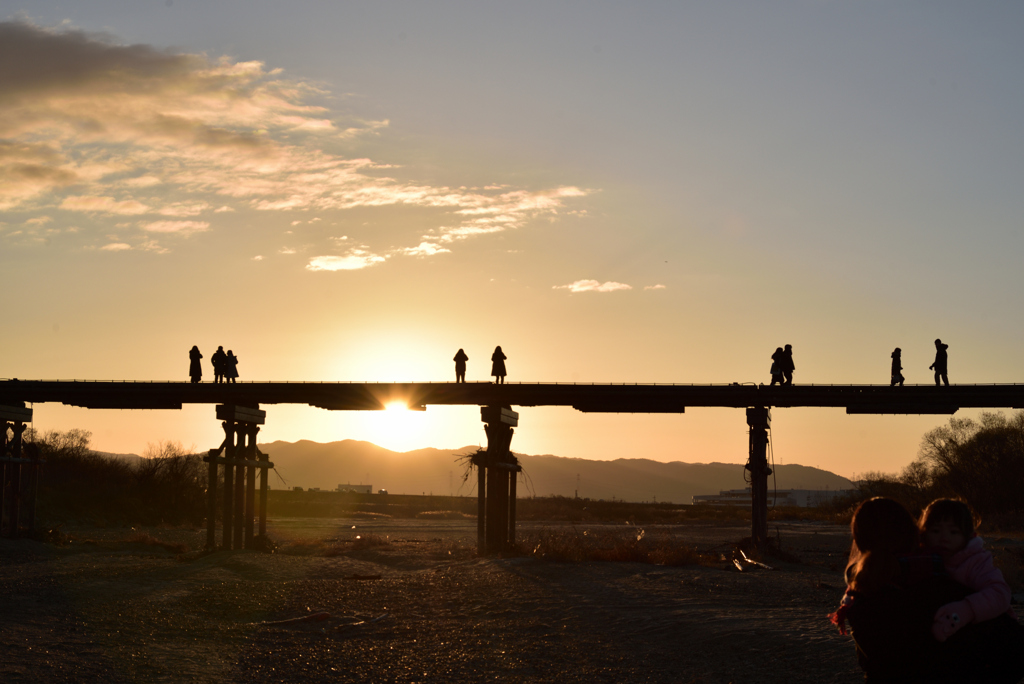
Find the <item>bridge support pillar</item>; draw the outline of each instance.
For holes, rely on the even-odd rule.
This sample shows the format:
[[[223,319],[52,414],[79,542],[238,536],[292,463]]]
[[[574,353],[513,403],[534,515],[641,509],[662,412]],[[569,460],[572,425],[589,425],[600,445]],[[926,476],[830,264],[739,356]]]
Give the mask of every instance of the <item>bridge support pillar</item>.
[[[486,406],[480,408],[488,441],[487,449],[479,451],[473,457],[472,462],[478,469],[478,554],[483,555],[500,554],[509,551],[515,544],[516,477],[521,468],[510,450],[510,444],[515,428],[518,424],[518,414],[508,407]]]
[[[23,444],[23,435],[32,419],[32,409],[21,405],[0,405],[0,536],[16,537],[23,528],[30,531],[34,528],[36,495],[41,461],[38,448]],[[24,513],[24,525],[22,519]]]
[[[208,463],[207,514],[207,550],[216,549],[216,530],[217,494],[219,482],[218,466],[223,464],[222,549],[254,548],[256,544],[254,534],[256,469],[261,470],[261,484],[259,518],[260,535],[266,534],[266,495],[268,471],[274,465],[257,448],[256,440],[260,425],[265,422],[266,413],[258,408],[234,405],[217,405],[217,417],[223,421],[225,439],[219,448],[210,450],[204,460]]]
[[[749,455],[746,469],[750,472],[752,496],[751,519],[751,537],[753,546],[762,554],[767,550],[767,478],[772,472],[767,462],[768,431],[770,427],[771,416],[769,407],[754,407],[746,409],[746,413],[749,430]]]

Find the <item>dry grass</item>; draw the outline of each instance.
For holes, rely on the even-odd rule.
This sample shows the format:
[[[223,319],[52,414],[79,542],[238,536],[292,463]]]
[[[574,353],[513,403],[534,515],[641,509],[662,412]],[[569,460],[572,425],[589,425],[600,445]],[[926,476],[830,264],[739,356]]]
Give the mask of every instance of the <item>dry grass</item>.
[[[636,528],[624,534],[620,532],[595,532],[573,528],[568,530],[544,531],[527,535],[516,543],[518,553],[556,562],[576,562],[593,561],[646,563],[666,566],[709,565],[718,564],[719,556],[701,552],[671,536],[648,537],[644,529]]]
[[[294,556],[334,557],[346,555],[351,552],[390,544],[389,536],[371,533],[369,534],[361,534],[349,540],[334,540],[318,539],[296,540],[282,542],[276,553]]]
[[[390,542],[389,537],[373,533],[361,534],[356,536],[352,543],[352,549],[357,550],[388,545]]]
[[[181,543],[174,543],[162,541],[145,532],[137,532],[128,537],[127,542],[159,547],[176,554],[181,554],[186,553],[189,549],[187,544]]]
[[[414,517],[418,519],[437,520],[452,520],[475,519],[474,515],[452,510],[437,510],[433,511],[425,511],[416,513]]]
[[[282,541],[276,553],[293,556],[323,556],[328,555],[328,550],[340,545],[326,542],[323,540],[292,540],[290,541]]]

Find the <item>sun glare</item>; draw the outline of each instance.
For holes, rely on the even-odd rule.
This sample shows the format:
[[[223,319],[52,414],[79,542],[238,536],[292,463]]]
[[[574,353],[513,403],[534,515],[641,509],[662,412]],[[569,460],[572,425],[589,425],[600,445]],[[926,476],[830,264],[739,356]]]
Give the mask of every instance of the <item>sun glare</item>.
[[[429,418],[424,412],[411,409],[405,401],[395,400],[386,403],[383,411],[366,412],[362,422],[371,435],[370,440],[376,444],[395,451],[404,451],[429,446]]]

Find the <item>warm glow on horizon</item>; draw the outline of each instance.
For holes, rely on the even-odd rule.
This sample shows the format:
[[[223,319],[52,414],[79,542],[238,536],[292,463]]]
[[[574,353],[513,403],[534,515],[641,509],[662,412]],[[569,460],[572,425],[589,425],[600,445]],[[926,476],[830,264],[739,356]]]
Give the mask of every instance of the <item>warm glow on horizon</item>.
[[[111,0],[75,4],[9,0],[0,22],[0,286],[17,308],[16,333],[5,338],[0,378],[187,381],[191,346],[202,350],[202,383],[213,381],[210,357],[219,344],[237,355],[239,382],[455,382],[454,355],[464,349],[468,383],[490,382],[491,354],[501,344],[510,383],[768,383],[772,350],[793,344],[796,384],[889,384],[892,349],[900,346],[907,384],[931,384],[935,337],[948,343],[952,384],[1024,382],[1022,269],[1024,196],[1009,179],[1021,177],[1024,6],[913,6],[860,3],[646,3],[644,11],[612,4],[561,11],[493,4],[454,19],[448,6],[319,3],[259,4],[219,3],[139,3],[130,13]],[[746,425],[741,410],[693,410],[677,416],[582,414],[570,408],[512,407],[522,415],[511,449],[573,458],[745,463]],[[933,416],[847,416],[841,409],[778,410],[772,437],[777,458],[838,472],[898,471],[914,460],[922,435],[946,420]],[[335,412],[298,405],[271,405],[259,440],[366,440],[396,451],[486,444],[477,407]],[[181,411],[89,411],[55,404],[35,407],[38,430],[89,429],[99,450],[142,453],[148,443],[171,440],[209,450],[224,438],[211,406],[187,406]]]

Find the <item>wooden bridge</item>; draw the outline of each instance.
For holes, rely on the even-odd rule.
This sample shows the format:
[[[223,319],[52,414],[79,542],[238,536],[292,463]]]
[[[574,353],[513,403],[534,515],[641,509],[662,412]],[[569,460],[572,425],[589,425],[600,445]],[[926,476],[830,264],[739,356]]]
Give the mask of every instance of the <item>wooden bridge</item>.
[[[519,421],[513,407],[570,406],[583,412],[650,413],[684,413],[687,407],[743,408],[750,433],[748,463],[752,484],[752,540],[763,551],[767,542],[767,447],[772,407],[841,407],[851,414],[951,414],[962,408],[1024,408],[1024,384],[956,385],[951,386],[813,385],[774,386],[747,384],[699,385],[638,384],[476,383],[249,382],[230,384],[172,382],[0,380],[0,418],[5,424],[2,459],[9,461],[13,470],[20,455],[20,435],[32,414],[25,404],[58,403],[94,409],[179,409],[186,404],[215,404],[226,433],[225,442],[207,457],[210,467],[209,545],[213,547],[217,465],[224,464],[224,547],[247,548],[253,539],[253,489],[256,468],[261,470],[264,495],[269,462],[256,450],[256,434],[266,415],[261,406],[277,404],[304,404],[330,410],[381,410],[393,402],[403,402],[410,408],[423,410],[430,405],[479,405],[489,445],[473,458],[478,468],[478,543],[481,554],[502,552],[514,542],[517,461],[509,449],[513,431]],[[265,505],[261,511],[261,533],[265,525]],[[232,468],[239,469],[232,485]]]

